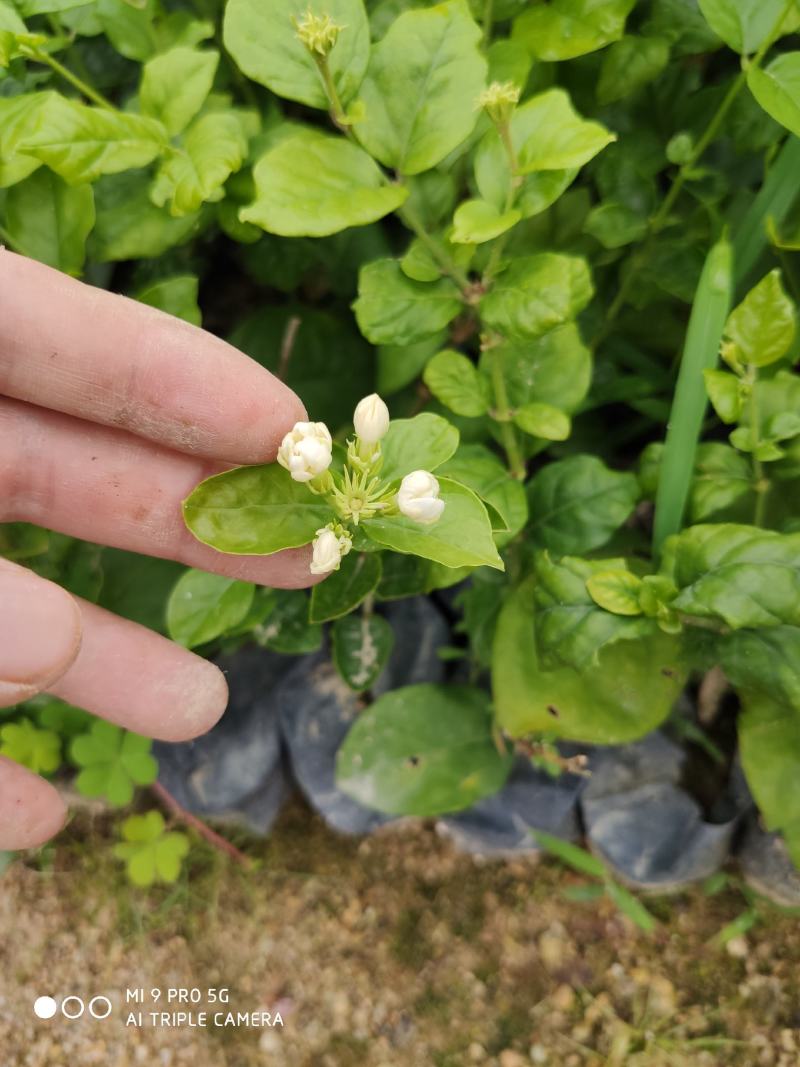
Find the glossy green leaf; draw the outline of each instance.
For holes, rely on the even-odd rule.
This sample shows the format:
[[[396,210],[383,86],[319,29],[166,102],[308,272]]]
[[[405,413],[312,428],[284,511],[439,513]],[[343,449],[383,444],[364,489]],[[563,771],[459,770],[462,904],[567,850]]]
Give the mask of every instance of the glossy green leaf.
[[[800,711],[800,628],[792,626],[777,626],[736,630],[719,638],[716,643],[717,656],[726,676],[738,690],[757,694]]]
[[[735,375],[725,371],[714,369],[706,369],[703,374],[707,393],[716,413],[722,421],[729,424],[737,422],[741,418],[743,396],[740,381]]]
[[[487,379],[478,371],[474,363],[462,354],[453,350],[447,349],[436,354],[427,364],[423,373],[423,380],[433,395],[443,404],[458,415],[469,417],[476,417],[486,413],[489,403],[489,387]]]
[[[182,145],[173,148],[160,167],[151,189],[152,200],[159,207],[169,204],[170,214],[180,217],[196,212],[205,201],[221,200],[224,182],[243,164],[247,150],[247,140],[239,116],[232,112],[211,112],[202,116],[193,123],[185,133]]]
[[[167,606],[167,628],[170,637],[187,648],[193,648],[219,637],[242,621],[247,614],[253,599],[255,588],[253,584],[190,568],[180,579],[172,591]]]
[[[354,132],[368,152],[383,164],[405,175],[414,175],[434,167],[469,136],[478,118],[477,99],[485,84],[486,62],[479,49],[480,30],[472,18],[465,0],[449,0],[426,9],[418,8],[401,14],[392,25],[385,37],[373,47],[368,70],[360,91],[359,103],[363,111],[354,122]]]
[[[178,46],[160,54],[147,62],[143,68],[139,99],[142,113],[161,121],[171,137],[180,133],[198,113],[211,90],[219,60],[219,53],[211,50],[204,51],[186,46]]]
[[[505,526],[497,540],[501,544],[517,534],[527,521],[527,501],[524,489],[520,482],[512,477],[497,455],[481,444],[462,444],[453,457],[442,466],[438,473],[469,487],[497,513]]]
[[[569,436],[571,428],[571,421],[568,415],[552,405],[535,402],[531,402],[516,410],[513,416],[514,423],[527,434],[547,440],[558,441],[566,440]]]
[[[268,612],[264,619],[256,625],[252,633],[257,643],[273,651],[288,655],[297,655],[317,651],[322,644],[322,626],[309,620],[309,599],[305,592],[298,590],[278,590],[270,599]]]
[[[310,543],[319,529],[334,519],[333,510],[319,497],[313,495],[305,485],[292,480],[287,471],[277,464],[238,468],[212,477],[199,484],[182,504],[186,524],[197,539],[223,552],[242,554],[271,554],[285,548],[296,547]]]
[[[635,642],[618,641],[601,650],[595,665],[544,670],[540,662],[531,610],[535,580],[520,586],[507,600],[499,616],[493,646],[492,673],[493,698],[497,723],[515,737],[541,731],[551,737],[575,740],[583,743],[618,744],[644,736],[667,717],[681,689],[684,673],[680,663],[676,639],[659,632]]]
[[[486,565],[502,570],[503,565],[493,541],[491,523],[484,505],[470,489],[448,479],[440,478],[440,495],[446,506],[441,518],[431,525],[420,524],[402,515],[373,518],[363,522],[363,528],[368,537],[379,544],[399,552],[416,554],[449,567],[476,566]]]
[[[739,720],[739,740],[742,764],[751,790],[768,829],[782,832],[794,864],[800,867],[800,791],[797,787],[798,768],[800,764],[800,708],[788,706],[762,694],[744,693],[743,698],[743,712]]]
[[[636,0],[548,0],[546,2],[529,7],[514,22],[514,38],[524,43],[535,58],[551,62],[571,59],[599,49],[623,36],[626,19]]]
[[[53,94],[49,92],[38,92],[9,97],[0,97],[0,188],[4,188],[24,179],[41,165],[41,161],[22,151],[20,147],[37,128],[40,114],[46,107]]]
[[[14,246],[19,252],[72,275],[79,275],[83,267],[86,251],[86,239],[95,222],[95,212],[92,188],[88,185],[70,186],[49,169],[41,168],[22,181],[16,184],[9,190],[5,205],[5,228]]]
[[[374,344],[411,345],[424,340],[444,327],[463,309],[458,290],[450,280],[444,278],[432,283],[418,283],[406,277],[395,259],[382,259],[367,264],[361,268],[359,276],[359,296],[352,306],[360,328],[366,338]]]
[[[632,513],[639,497],[637,478],[631,473],[610,470],[599,458],[587,455],[576,455],[548,464],[533,478],[528,488],[528,499],[531,518],[530,531],[535,543],[558,554],[578,555],[602,546]]]
[[[127,59],[144,62],[157,52],[157,38],[154,21],[157,8],[156,0],[139,0],[134,4],[124,0],[96,0],[96,13],[103,31],[117,51]]]
[[[718,524],[691,527],[676,537],[669,549],[671,577],[681,591],[674,604],[678,610],[703,617],[717,619],[734,629],[756,626],[800,625],[800,534],[785,535],[744,525]]]
[[[197,326],[201,325],[202,317],[198,302],[198,278],[193,275],[178,275],[153,283],[135,293],[135,299],[150,306],[157,308]]]
[[[394,641],[394,635],[390,624],[382,616],[354,614],[338,619],[331,631],[333,663],[345,683],[356,692],[361,692],[373,686],[386,664],[391,653]]]
[[[731,314],[725,326],[725,335],[735,346],[735,360],[754,366],[766,366],[782,358],[789,350],[794,339],[796,328],[796,319],[794,306],[782,287],[780,271],[773,270],[752,290]]]
[[[409,419],[393,419],[385,436],[381,442],[383,461],[380,474],[384,481],[396,481],[415,470],[433,471],[452,456],[458,446],[459,440],[458,430],[446,419],[429,412],[424,412]]]
[[[90,182],[102,175],[144,166],[158,156],[167,146],[165,130],[157,120],[138,115],[85,105],[56,94],[49,94],[39,110],[35,129],[26,135],[20,149],[49,167],[71,184]]]
[[[535,96],[515,110],[511,122],[511,135],[517,157],[519,173],[524,174],[536,171],[567,170],[580,167],[591,160],[605,147],[616,139],[616,135],[597,122],[585,120],[575,111],[568,93],[557,87]]]
[[[767,113],[797,136],[800,136],[800,51],[780,55],[764,69],[752,66],[747,71],[748,86],[758,102]]]
[[[709,442],[700,445],[697,452],[694,480],[692,484],[690,500],[690,514],[692,523],[699,523],[713,517],[742,502],[748,502],[752,491],[752,465],[747,457],[743,456],[730,446],[719,442]],[[748,516],[753,514],[752,502],[747,510]]]
[[[616,249],[640,240],[646,235],[648,228],[648,219],[625,204],[612,201],[607,201],[598,205],[589,212],[584,223],[584,231],[592,236],[607,249]]]
[[[613,569],[597,571],[586,580],[586,588],[594,602],[606,611],[625,616],[637,616],[643,612],[639,601],[639,593],[642,583],[640,578],[626,570]]]
[[[492,204],[499,214],[504,214],[511,179],[510,166],[507,153],[496,131],[493,127],[482,138],[475,153],[475,178],[478,189],[483,199]],[[515,196],[515,207],[525,219],[539,214],[554,204],[572,183],[578,174],[578,167],[564,170],[542,171],[527,174],[523,178]]]
[[[380,553],[360,553],[354,550],[342,559],[340,567],[312,589],[309,613],[309,618],[312,623],[320,623],[333,620],[349,613],[359,606],[376,588],[380,580],[382,571]]]
[[[537,255],[518,258],[497,278],[489,292],[481,300],[480,308],[484,323],[512,340],[527,340],[535,338],[575,318],[590,301],[594,291],[588,264],[584,258],[553,253],[542,253]]]
[[[373,222],[399,207],[407,197],[407,190],[398,185],[385,182],[379,169],[367,153],[342,138],[310,129],[302,129],[283,138],[262,157],[255,166],[256,200],[240,212],[241,220],[254,223],[269,232],[290,236],[325,236],[352,226],[358,226]]]
[[[405,686],[384,695],[357,718],[337,756],[337,786],[360,803],[389,813],[428,816],[460,810],[501,788],[510,770],[512,755],[500,755],[492,737],[490,709],[486,693],[466,686],[423,685]]]
[[[317,108],[328,109],[329,103],[320,73],[313,57],[297,37],[294,20],[299,20],[310,10],[316,14],[327,14],[342,28],[328,58],[332,80],[341,103],[346,105],[357,91],[366,69],[369,56],[369,30],[362,0],[325,0],[324,7],[309,7],[307,0],[229,0],[225,10],[223,29],[225,47],[245,75],[279,95]]]
[[[665,38],[654,36],[625,36],[605,51],[597,87],[597,99],[602,106],[628,97],[658,77],[667,65],[670,52],[669,43]]]
[[[786,0],[699,0],[699,6],[712,30],[732,49],[745,55],[754,54],[779,24],[779,20],[787,8]],[[795,23],[795,17],[788,14],[784,22],[784,32],[788,32]]]
[[[522,217],[521,213],[514,209],[507,211],[500,211],[491,203],[477,198],[460,204],[454,215],[451,239],[454,243],[469,244],[479,244],[492,240],[511,229]]]
[[[568,412],[575,411],[588,392],[592,371],[591,353],[583,343],[578,328],[570,323],[550,331],[533,341],[503,344],[501,348],[503,368],[511,406],[517,409],[534,402],[548,404]],[[487,353],[481,362],[483,368],[491,353]]]

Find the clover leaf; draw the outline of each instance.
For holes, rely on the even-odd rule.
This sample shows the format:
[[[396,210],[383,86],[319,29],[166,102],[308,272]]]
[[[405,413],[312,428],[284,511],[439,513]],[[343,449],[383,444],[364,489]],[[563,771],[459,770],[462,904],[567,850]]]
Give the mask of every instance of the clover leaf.
[[[25,718],[16,722],[8,723],[0,728],[0,754],[11,759],[36,773],[49,774],[55,771],[61,764],[61,742],[59,736],[51,730],[38,728],[30,719]]]
[[[76,779],[76,787],[81,794],[90,797],[104,796],[113,806],[123,806],[131,802],[136,785],[148,785],[156,779],[159,765],[150,754],[151,740],[98,719],[88,732],[77,737],[72,743],[70,752],[74,762],[83,768]]]
[[[124,820],[121,829],[122,841],[114,846],[114,855],[119,859],[125,861],[128,878],[135,886],[147,887],[157,882],[174,883],[179,875],[182,861],[189,850],[189,838],[179,831],[166,831],[164,819],[160,812],[153,810],[141,815],[133,815]]]

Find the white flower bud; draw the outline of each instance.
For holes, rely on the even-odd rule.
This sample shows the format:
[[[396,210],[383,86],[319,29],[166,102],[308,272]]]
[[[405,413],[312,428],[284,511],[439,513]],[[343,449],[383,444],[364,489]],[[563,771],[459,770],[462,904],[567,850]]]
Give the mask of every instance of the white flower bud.
[[[325,527],[317,531],[313,546],[312,561],[310,565],[310,571],[314,574],[326,574],[338,569],[343,556],[349,552],[352,546],[352,541],[349,535],[344,531],[337,535],[336,531],[330,527]]]
[[[330,433],[324,423],[298,422],[290,432],[284,437],[278,452],[277,461],[290,472],[292,478],[299,482],[307,482],[325,472],[332,462],[332,441]]]
[[[397,496],[397,504],[402,514],[421,524],[433,524],[440,518],[444,510],[445,502],[439,498],[440,487],[436,478],[429,472],[418,470],[403,477]]]
[[[362,442],[368,444],[374,444],[384,437],[388,430],[390,421],[389,411],[385,403],[378,394],[374,393],[360,400],[354,412],[354,425],[356,433]]]

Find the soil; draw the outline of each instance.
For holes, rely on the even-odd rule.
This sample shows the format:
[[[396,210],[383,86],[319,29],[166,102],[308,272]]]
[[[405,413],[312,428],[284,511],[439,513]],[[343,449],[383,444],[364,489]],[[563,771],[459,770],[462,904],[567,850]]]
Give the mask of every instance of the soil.
[[[458,853],[429,826],[395,826],[363,841],[336,837],[300,804],[293,804],[267,841],[237,840],[259,864],[251,873],[198,842],[178,884],[144,891],[129,887],[110,849],[116,832],[105,814],[80,813],[56,844],[12,866],[0,880],[0,1061],[4,1067],[174,1067],[486,1067],[636,1065],[640,1067],[796,1067],[800,1062],[800,921],[793,915],[759,904],[759,922],[722,945],[716,935],[750,907],[734,878],[715,894],[701,888],[676,897],[646,901],[660,924],[651,936],[640,931],[605,898],[581,903],[565,898],[588,881],[546,858],[481,863]],[[36,1018],[31,1007],[39,995],[108,996],[114,1010],[104,1021]],[[274,1025],[222,1025],[228,1012],[268,1013]],[[176,1026],[150,1025],[149,1012],[193,1012]],[[200,990],[201,1004],[166,1003],[170,989]],[[208,989],[226,989],[228,1004],[208,1004]],[[126,1002],[126,990],[143,989],[144,1003]],[[205,1009],[207,1025],[189,1025]]]

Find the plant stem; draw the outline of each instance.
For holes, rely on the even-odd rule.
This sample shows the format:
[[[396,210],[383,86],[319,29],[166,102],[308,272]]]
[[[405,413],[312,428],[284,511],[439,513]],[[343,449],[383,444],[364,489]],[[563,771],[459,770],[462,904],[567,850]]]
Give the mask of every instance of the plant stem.
[[[468,276],[451,258],[441,243],[431,234],[427,231],[419,218],[407,202],[399,209],[398,214],[430,252],[440,269],[456,283],[464,296],[469,299],[470,295],[470,284]]]
[[[276,376],[282,381],[285,382],[292,353],[302,319],[298,316],[293,314],[288,320],[285,327],[281,343],[279,363]]]
[[[484,49],[489,46],[491,39],[493,24],[493,0],[484,0],[484,5],[482,23]]]
[[[513,145],[509,119],[494,123],[506,153],[509,167],[509,183],[506,196],[505,209],[506,213],[512,210],[523,178],[517,172],[518,166],[516,152]],[[496,272],[510,232],[508,230],[496,239],[494,243],[484,271],[484,280],[489,281]]]
[[[186,825],[195,830],[202,838],[214,848],[226,854],[238,863],[248,869],[252,867],[252,860],[230,842],[214,831],[205,823],[183,807],[177,800],[160,782],[157,781],[150,786],[154,794],[174,816]]]
[[[312,53],[315,62],[319,71],[330,106],[331,117],[336,126],[343,132],[349,134],[349,127],[346,114],[341,103],[330,69],[327,56]]]
[[[628,297],[650,255],[655,237],[668,221],[669,215],[693,170],[717,135],[731,108],[746,84],[747,74],[744,68],[733,81],[703,134],[695,146],[690,158],[680,169],[659,209],[648,224],[648,231],[643,244],[631,263],[631,268],[624,279],[615,298],[610,306],[604,323],[590,345],[593,351],[608,335],[612,325],[625,305]],[[794,0],[786,0],[783,11],[772,30],[765,38],[748,67],[758,68],[778,34],[786,18],[794,5]]]
[[[27,57],[41,63],[47,65],[88,99],[99,106],[109,110],[116,110],[111,102],[91,86],[76,75],[52,56],[38,49],[31,49]]]
[[[753,450],[751,454],[752,458],[753,485],[756,496],[753,524],[757,527],[763,527],[766,515],[767,496],[771,487],[770,482],[764,475],[764,466],[761,460],[757,458],[756,451],[758,447],[760,434],[759,421],[759,411],[756,387],[757,381],[757,373],[754,369],[752,376],[749,403],[749,413],[751,432],[750,444]]]
[[[510,472],[515,479],[523,481],[526,475],[526,465],[520,447],[515,428],[511,420],[511,412],[504,372],[504,355],[501,345],[495,345],[489,352],[491,378],[495,401],[494,419],[499,423],[502,442],[506,453]]]

